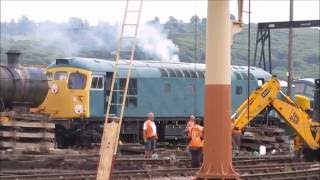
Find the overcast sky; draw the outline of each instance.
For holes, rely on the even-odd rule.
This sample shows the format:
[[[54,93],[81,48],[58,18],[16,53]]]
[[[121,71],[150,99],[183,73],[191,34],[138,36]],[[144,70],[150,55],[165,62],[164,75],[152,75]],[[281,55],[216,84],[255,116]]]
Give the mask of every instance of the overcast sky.
[[[10,21],[12,18],[16,20],[23,15],[27,16],[31,19],[37,21],[50,20],[60,22],[66,22],[69,17],[77,17],[89,20],[90,24],[96,24],[99,20],[108,21],[112,23],[117,22],[121,22],[124,10],[125,1],[122,0],[96,1],[18,1],[1,0],[1,21]],[[207,8],[207,1],[203,0],[170,0],[145,0],[141,19],[142,22],[153,19],[156,15],[160,18],[161,22],[165,22],[169,16],[173,16],[184,21],[189,21],[190,17],[195,14],[202,18],[206,16]],[[289,18],[289,0],[251,0],[252,4],[252,22],[283,21],[287,21]],[[294,0],[294,20],[302,20],[319,19],[320,13],[319,15],[320,0]],[[237,0],[232,0],[230,9],[232,14],[237,14]],[[245,10],[247,10],[248,1],[245,0]],[[244,14],[245,22],[247,22],[247,16]]]

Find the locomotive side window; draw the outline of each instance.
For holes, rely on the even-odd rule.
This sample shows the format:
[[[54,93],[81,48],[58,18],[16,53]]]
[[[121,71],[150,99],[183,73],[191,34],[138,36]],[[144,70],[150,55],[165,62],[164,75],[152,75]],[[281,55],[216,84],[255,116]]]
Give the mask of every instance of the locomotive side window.
[[[137,98],[135,97],[127,97],[126,106],[127,107],[137,107]]]
[[[68,73],[66,72],[58,71],[60,72],[55,72],[54,76],[54,80],[67,80],[68,78]]]
[[[92,78],[91,89],[102,89],[104,88],[104,84],[103,81],[104,83],[103,79],[104,80],[103,76],[93,76]]]
[[[130,78],[128,87],[128,91],[127,95],[137,95],[137,79],[131,79]],[[120,78],[120,85],[119,90],[123,90],[125,89],[126,79],[122,78],[121,80]],[[120,92],[121,95],[125,92],[121,91]]]
[[[128,92],[129,95],[137,95],[137,79],[130,79],[129,83]]]
[[[53,73],[49,72],[46,73],[47,78],[49,81],[53,80]]]
[[[236,86],[236,95],[241,95],[242,93],[242,86]]]
[[[71,73],[69,77],[68,86],[69,89],[84,89],[86,85],[86,76],[82,74],[78,73]]]
[[[129,82],[127,95],[126,102],[126,107],[137,107],[137,79],[130,79]],[[119,90],[124,90],[125,88],[126,79],[120,79],[120,85]],[[122,102],[122,100],[124,92],[122,91],[120,91],[120,102]]]

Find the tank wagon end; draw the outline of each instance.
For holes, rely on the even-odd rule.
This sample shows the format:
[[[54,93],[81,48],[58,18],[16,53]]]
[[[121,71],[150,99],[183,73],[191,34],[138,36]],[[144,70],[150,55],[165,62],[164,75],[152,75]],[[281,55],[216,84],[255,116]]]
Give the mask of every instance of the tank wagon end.
[[[15,50],[9,50],[7,53],[7,65],[0,65],[0,141],[0,149],[15,148],[26,148],[30,147],[43,148],[48,148],[53,147],[54,132],[55,125],[49,122],[50,118],[48,114],[31,113],[30,108],[38,107],[45,99],[49,88],[47,79],[42,69],[30,67],[21,67],[19,64],[19,57],[21,53]]]

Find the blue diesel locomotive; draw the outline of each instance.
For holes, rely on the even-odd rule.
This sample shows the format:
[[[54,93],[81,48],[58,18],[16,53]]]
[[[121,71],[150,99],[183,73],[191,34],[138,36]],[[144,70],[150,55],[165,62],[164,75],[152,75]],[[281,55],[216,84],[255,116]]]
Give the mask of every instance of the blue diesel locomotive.
[[[183,131],[185,127],[186,121],[191,114],[194,114],[201,119],[203,118],[205,64],[201,64],[177,62],[143,61],[135,61],[132,70],[132,75],[130,79],[121,138],[126,141],[136,142],[140,140],[142,124],[145,119],[148,112],[154,112],[157,125],[160,137],[160,140],[178,140],[183,138]],[[99,139],[101,128],[103,126],[113,72],[114,61],[108,60],[84,58],[65,58],[63,59],[56,59],[46,70],[46,74],[49,80],[50,89],[46,99],[39,109],[45,113],[50,113],[55,120],[56,124],[56,137],[59,145],[80,143],[77,139],[81,139],[81,143],[94,141]],[[269,73],[261,69],[254,67],[250,67],[250,74],[247,73],[248,68],[244,66],[231,66],[232,78],[232,112],[248,97],[248,78],[249,80],[250,93],[258,87],[258,85],[272,77]],[[123,60],[120,66],[120,78],[116,83],[116,87],[123,89],[129,61]],[[118,93],[114,94],[119,101],[123,95],[120,90]],[[114,114],[119,110],[115,107],[111,107]]]

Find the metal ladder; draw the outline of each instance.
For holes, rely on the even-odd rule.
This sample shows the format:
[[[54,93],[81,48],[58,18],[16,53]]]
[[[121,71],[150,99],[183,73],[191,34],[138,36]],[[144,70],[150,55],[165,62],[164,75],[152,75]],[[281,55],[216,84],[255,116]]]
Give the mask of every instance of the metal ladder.
[[[111,178],[112,169],[113,163],[116,157],[118,146],[119,137],[121,128],[128,90],[133,62],[136,45],[138,29],[141,13],[142,8],[143,0],[127,0],[121,30],[120,37],[119,37],[115,63],[113,71],[113,75],[109,97],[103,133],[100,150],[100,157],[97,175],[97,180],[106,180]],[[119,76],[119,70],[121,65],[127,65],[127,74],[125,78]],[[120,80],[125,80],[125,85],[124,89],[119,89],[117,83],[120,83]],[[128,58],[125,64],[120,62],[120,59],[125,59],[126,56]],[[120,98],[118,102],[118,97],[113,94],[122,94],[122,98]],[[112,114],[111,110],[115,107],[116,111],[116,115]],[[133,22],[128,22],[130,16],[134,18]]]

